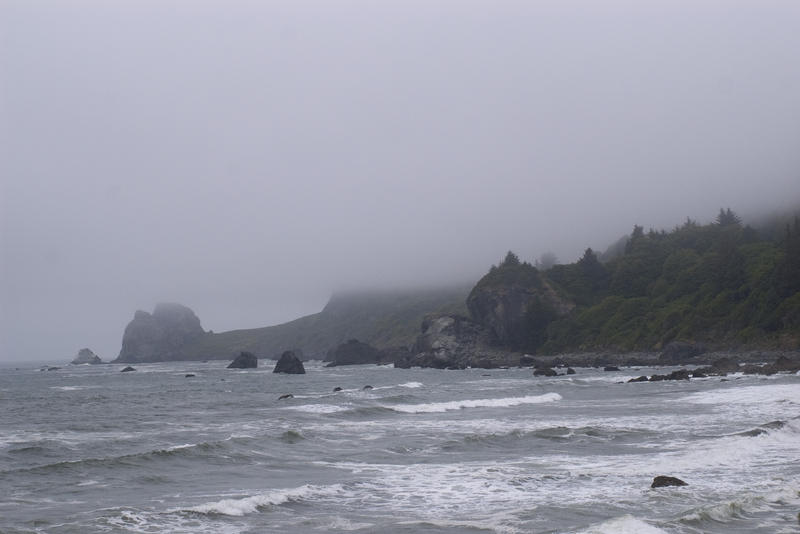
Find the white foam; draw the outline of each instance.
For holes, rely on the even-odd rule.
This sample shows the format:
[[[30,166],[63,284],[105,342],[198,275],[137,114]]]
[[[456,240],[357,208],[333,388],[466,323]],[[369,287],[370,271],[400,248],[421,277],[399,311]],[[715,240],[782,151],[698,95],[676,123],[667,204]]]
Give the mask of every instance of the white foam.
[[[321,414],[326,414],[339,412],[348,410],[348,407],[326,404],[306,404],[308,405],[292,406],[287,408],[289,409],[308,413]]]
[[[396,411],[407,413],[437,413],[466,408],[474,408],[483,407],[500,408],[528,404],[536,404],[554,402],[562,399],[561,395],[554,393],[547,393],[542,395],[534,396],[466,400],[412,405],[401,405],[388,407]]]
[[[305,500],[321,497],[334,495],[342,491],[341,485],[336,485],[323,487],[307,485],[299,487],[273,491],[268,493],[260,494],[240,499],[223,499],[219,501],[207,503],[186,509],[188,511],[209,514],[218,514],[232,516],[240,516],[257,511],[259,507],[279,505],[290,501]]]
[[[685,398],[684,401],[698,404],[747,405],[783,402],[789,402],[800,405],[800,384],[766,384],[724,389],[720,389],[712,391],[695,393]]]
[[[630,515],[626,515],[621,517],[615,518],[589,528],[581,532],[588,534],[666,534],[665,530],[653,526],[645,522]]]

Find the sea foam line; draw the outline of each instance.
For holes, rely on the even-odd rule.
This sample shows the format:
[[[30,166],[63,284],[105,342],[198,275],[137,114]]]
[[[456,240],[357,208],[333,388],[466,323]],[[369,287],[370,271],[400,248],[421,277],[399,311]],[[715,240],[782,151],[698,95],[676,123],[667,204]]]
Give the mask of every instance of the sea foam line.
[[[557,393],[547,393],[542,395],[504,398],[497,398],[466,400],[410,405],[401,405],[391,406],[391,409],[399,412],[410,413],[437,413],[466,408],[491,407],[496,408],[508,407],[527,404],[536,404],[554,402],[562,399],[562,396]]]
[[[304,500],[316,497],[323,497],[339,494],[344,488],[338,484],[330,486],[313,486],[307,484],[296,488],[283,489],[239,499],[223,499],[219,501],[207,503],[183,510],[184,511],[208,514],[218,514],[232,516],[240,516],[257,511],[259,507],[280,505],[290,501]]]

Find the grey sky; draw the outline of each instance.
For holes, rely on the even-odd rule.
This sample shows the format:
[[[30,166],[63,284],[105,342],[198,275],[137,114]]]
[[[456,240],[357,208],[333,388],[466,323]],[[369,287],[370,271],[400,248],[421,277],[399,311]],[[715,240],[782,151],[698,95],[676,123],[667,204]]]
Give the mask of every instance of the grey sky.
[[[0,1],[0,298],[0,360],[69,358],[86,345],[108,360],[118,353],[123,329],[137,308],[151,310],[157,300],[180,301],[196,310],[205,328],[217,331],[279,323],[320,309],[332,291],[348,287],[474,281],[510,248],[531,261],[546,249],[571,262],[589,245],[600,250],[636,224],[670,228],[688,216],[707,222],[722,205],[746,213],[798,204],[800,200],[800,3],[793,1],[401,1]]]

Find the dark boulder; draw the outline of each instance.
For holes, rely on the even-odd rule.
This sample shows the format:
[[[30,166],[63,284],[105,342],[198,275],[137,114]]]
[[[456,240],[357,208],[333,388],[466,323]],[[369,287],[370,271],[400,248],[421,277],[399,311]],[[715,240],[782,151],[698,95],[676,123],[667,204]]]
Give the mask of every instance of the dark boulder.
[[[326,367],[331,367],[345,365],[376,364],[380,363],[382,358],[381,351],[368,344],[355,339],[351,339],[339,345],[330,351],[326,360],[330,360]]]
[[[740,371],[740,365],[737,361],[732,358],[728,357],[724,357],[713,361],[711,367],[714,373],[722,375],[729,373],[734,373]]]
[[[776,360],[771,366],[778,372],[795,372],[800,371],[800,359],[796,358],[795,359],[791,359],[785,356],[779,356]]]
[[[650,377],[649,381],[653,382],[671,380],[689,380],[691,377],[691,372],[684,369],[674,371],[667,375],[661,375],[655,374]]]
[[[678,478],[669,476],[656,476],[651,484],[651,488],[656,488],[674,486],[687,486],[688,484],[682,480]]]
[[[573,368],[569,367],[568,366],[566,373],[567,375],[571,375],[576,374],[576,372]]]
[[[131,372],[136,371],[136,369],[130,366],[127,366],[120,371],[121,372]]]
[[[273,370],[273,373],[300,374],[305,374],[305,370],[302,362],[295,355],[293,351],[285,351],[277,362]]]
[[[369,385],[365,385],[362,389],[362,390],[366,391],[374,389],[373,386]]]
[[[553,369],[549,367],[544,367],[540,368],[534,369],[533,376],[542,376],[549,377],[558,376],[558,373]]]
[[[258,364],[258,360],[256,356],[249,352],[241,352],[226,368],[233,369],[244,369],[257,368]]]
[[[338,392],[342,391],[342,388],[337,386],[333,390],[333,392]]]
[[[82,348],[71,362],[71,364],[77,365],[86,364],[101,364],[102,360],[92,351],[87,348]]]
[[[615,366],[605,366],[604,369],[605,372],[616,372],[620,371],[619,367]]]
[[[188,373],[190,374],[185,374],[185,378],[191,378],[197,376],[194,374]]]
[[[279,397],[278,401],[279,400],[291,399],[294,398],[293,394],[284,394],[280,396]]]
[[[706,348],[701,344],[678,341],[675,341],[668,344],[660,355],[658,360],[660,364],[669,365],[674,365],[688,362],[689,360],[706,352]]]
[[[644,375],[643,375],[636,378],[632,378],[628,380],[629,384],[631,382],[646,382],[648,381],[648,377]]]

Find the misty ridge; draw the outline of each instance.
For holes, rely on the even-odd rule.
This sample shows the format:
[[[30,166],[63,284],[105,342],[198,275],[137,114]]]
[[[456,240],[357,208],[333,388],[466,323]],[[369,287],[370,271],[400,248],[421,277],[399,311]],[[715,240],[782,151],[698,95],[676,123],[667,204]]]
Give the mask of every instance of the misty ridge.
[[[157,302],[183,303],[201,318],[204,332],[248,331],[255,337],[203,349],[220,355],[258,345],[264,325],[285,325],[276,349],[300,337],[311,317],[358,313],[341,296],[401,288],[395,311],[382,304],[387,323],[321,335],[308,354],[320,354],[348,335],[383,346],[413,346],[423,315],[439,311],[470,316],[465,300],[490,267],[511,250],[575,305],[574,321],[608,298],[657,299],[647,306],[673,306],[672,296],[654,294],[675,280],[658,280],[655,266],[686,247],[683,268],[707,269],[714,250],[671,243],[677,236],[651,237],[691,216],[704,229],[728,205],[755,230],[772,259],[756,254],[745,235],[730,246],[773,272],[785,256],[782,228],[768,235],[759,220],[781,212],[791,219],[800,203],[797,115],[800,105],[798,7],[785,2],[673,5],[517,3],[303,3],[199,2],[176,9],[156,3],[97,6],[11,1],[0,6],[0,31],[6,37],[0,55],[0,187],[0,358],[5,361],[62,359],[88,346],[106,361],[115,357],[133,310],[152,310]],[[619,269],[632,269],[609,242],[624,250],[634,224],[643,227],[644,239],[628,256],[645,255],[641,245],[657,255],[633,293],[622,292]],[[714,332],[732,344],[741,326],[744,343],[772,338],[779,319],[714,325]],[[545,343],[530,342],[538,351],[591,344],[559,317]],[[590,246],[607,272],[586,291],[574,285],[575,266]],[[755,289],[756,273],[748,271],[731,298],[739,307]],[[667,339],[647,336],[606,342],[621,348],[655,346]],[[782,301],[768,297],[757,309]],[[676,337],[697,337],[677,327]],[[322,331],[337,331],[333,319]]]
[[[618,240],[599,255],[589,247],[575,263],[560,264],[554,253],[545,253],[532,265],[511,251],[473,286],[360,291],[335,295],[321,312],[277,326],[219,333],[205,332],[193,311],[178,304],[158,304],[152,315],[139,310],[126,328],[117,362],[130,363],[177,360],[231,359],[239,353],[273,359],[290,350],[303,359],[324,359],[334,365],[361,363],[393,363],[395,367],[489,368],[530,363],[529,356],[586,353],[668,352],[681,345],[694,352],[798,349],[800,334],[800,218],[785,215],[763,218],[759,229],[743,224],[739,215],[729,208],[720,210],[714,222],[703,226],[690,218],[669,232],[635,225],[631,234]]]

